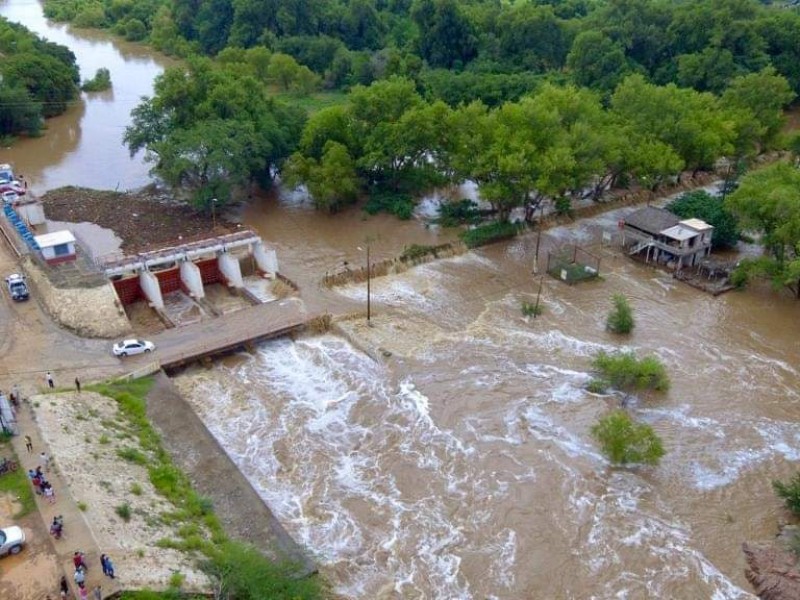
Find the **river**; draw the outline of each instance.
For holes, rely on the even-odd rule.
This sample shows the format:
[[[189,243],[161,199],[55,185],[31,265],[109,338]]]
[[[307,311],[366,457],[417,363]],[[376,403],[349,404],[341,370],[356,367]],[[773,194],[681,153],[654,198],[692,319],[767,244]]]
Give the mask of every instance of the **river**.
[[[332,334],[264,343],[256,353],[233,356],[209,370],[185,373],[176,381],[236,463],[290,531],[313,552],[337,592],[347,598],[525,599],[544,598],[750,598],[740,543],[773,537],[782,511],[769,482],[795,474],[800,456],[800,385],[797,301],[760,289],[713,298],[598,245],[601,231],[615,229],[619,212],[546,232],[544,249],[578,240],[601,256],[601,281],[572,286],[544,279],[544,315],[534,321],[521,317],[520,302],[534,300],[539,280],[531,277],[532,235],[373,281],[374,328],[357,321],[357,335],[376,339],[388,357],[376,363],[342,337]],[[30,0],[0,2],[0,13],[74,49],[86,78],[99,66],[110,66],[116,90],[108,100],[89,99],[61,118],[70,143],[52,122],[46,136],[3,151],[39,190],[70,183],[102,188],[137,187],[147,183],[146,166],[108,141],[107,132],[122,130],[135,96],[146,92],[165,61],[104,36],[47,24]],[[283,272],[300,283],[305,299],[316,307],[347,304],[362,307],[367,296],[364,285],[348,286],[333,294],[318,286],[324,272],[365,260],[358,247],[370,240],[373,257],[393,256],[409,243],[434,243],[451,235],[419,224],[347,211],[334,217],[316,214],[300,196],[283,192],[258,198],[242,212],[242,219],[278,247]],[[599,396],[585,391],[594,352],[622,347],[661,357],[673,380],[670,392],[634,398],[628,407],[636,419],[651,424],[663,439],[668,453],[659,467],[619,469],[608,464],[590,435],[591,424],[622,400],[618,395]],[[604,319],[615,291],[629,297],[638,323],[632,336],[620,339],[604,331]],[[91,66],[83,62],[81,47],[92,52]],[[120,88],[138,77],[136,92]]]

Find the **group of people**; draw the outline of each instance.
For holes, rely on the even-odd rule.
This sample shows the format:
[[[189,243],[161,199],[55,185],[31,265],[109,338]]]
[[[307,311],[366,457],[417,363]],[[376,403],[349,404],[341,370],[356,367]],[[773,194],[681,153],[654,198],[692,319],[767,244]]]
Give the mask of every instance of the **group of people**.
[[[88,592],[86,584],[86,575],[88,568],[86,563],[84,554],[79,551],[75,551],[73,557],[73,562],[75,569],[73,577],[75,582],[78,587],[78,596],[79,600],[86,600],[88,597]],[[103,553],[100,558],[101,566],[103,574],[113,579],[114,577],[114,566],[109,556]],[[62,598],[66,598],[68,591],[66,577],[62,577],[61,582],[61,592]],[[96,585],[93,590],[93,595],[96,600],[101,600],[102,594],[100,585]]]
[[[55,492],[52,486],[45,476],[41,465],[35,469],[31,469],[28,471],[28,475],[34,488],[35,493],[42,496],[51,504],[55,504]]]

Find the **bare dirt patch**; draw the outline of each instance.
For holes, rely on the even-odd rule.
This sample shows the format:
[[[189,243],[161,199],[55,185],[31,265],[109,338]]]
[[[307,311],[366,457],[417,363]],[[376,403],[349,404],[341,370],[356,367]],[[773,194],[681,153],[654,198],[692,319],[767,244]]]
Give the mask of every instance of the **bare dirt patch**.
[[[2,494],[0,498],[0,526],[19,525],[26,534],[26,544],[21,553],[15,556],[10,556],[0,559],[0,598],[12,600],[42,600],[48,593],[55,599],[60,568],[57,557],[51,545],[40,516],[36,511],[22,518],[14,518],[20,509],[20,504],[8,494]]]
[[[173,573],[178,572],[185,576],[184,589],[199,590],[208,587],[207,577],[196,568],[196,560],[186,553],[157,546],[158,540],[179,538],[176,525],[167,524],[174,507],[156,492],[151,483],[145,465],[121,458],[117,452],[142,452],[124,417],[120,415],[115,401],[99,394],[85,391],[79,394],[72,392],[38,396],[31,398],[40,430],[49,447],[56,468],[67,485],[74,500],[85,509],[82,514],[99,548],[113,557],[120,587],[124,589],[164,589]]]
[[[220,214],[216,214],[216,228],[211,215],[200,213],[188,205],[171,199],[167,196],[147,188],[139,192],[125,193],[74,187],[65,187],[47,192],[42,196],[46,217],[51,220],[76,223],[90,222],[111,230],[122,240],[121,248],[127,254],[206,237],[228,233],[236,230],[236,226],[228,224]]]

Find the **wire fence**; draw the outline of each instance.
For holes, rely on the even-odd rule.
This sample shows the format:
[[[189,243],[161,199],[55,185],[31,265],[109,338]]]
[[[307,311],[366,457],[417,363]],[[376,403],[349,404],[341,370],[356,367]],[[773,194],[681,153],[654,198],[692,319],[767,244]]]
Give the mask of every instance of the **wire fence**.
[[[555,278],[570,284],[596,278],[600,273],[600,257],[576,245],[569,247],[555,249],[548,252],[547,269],[548,274]]]

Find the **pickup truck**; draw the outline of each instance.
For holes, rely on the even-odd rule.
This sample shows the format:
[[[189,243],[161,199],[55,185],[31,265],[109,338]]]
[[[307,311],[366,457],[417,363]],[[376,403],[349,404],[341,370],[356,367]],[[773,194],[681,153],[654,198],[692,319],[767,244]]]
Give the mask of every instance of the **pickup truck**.
[[[23,276],[15,273],[5,278],[10,296],[15,301],[23,301],[29,299],[29,291],[27,285]]]

